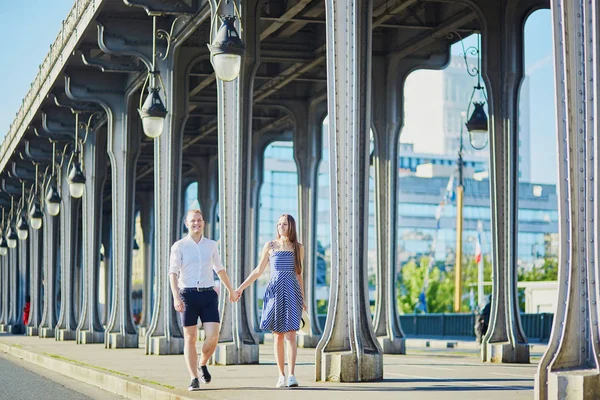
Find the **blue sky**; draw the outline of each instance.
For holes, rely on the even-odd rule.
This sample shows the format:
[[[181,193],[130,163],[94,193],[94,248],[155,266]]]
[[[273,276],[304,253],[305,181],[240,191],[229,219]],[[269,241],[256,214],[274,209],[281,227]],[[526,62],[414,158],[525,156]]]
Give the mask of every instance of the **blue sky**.
[[[59,31],[62,22],[73,5],[75,0],[25,0],[5,2],[0,12],[0,48],[4,51],[0,63],[0,74],[4,88],[5,95],[0,97],[0,138],[6,134],[24,97],[37,73],[39,67]],[[555,119],[547,116],[555,116],[554,95],[554,77],[552,55],[551,15],[549,10],[542,10],[535,13],[529,18],[525,27],[525,67],[530,80],[531,177],[532,182],[556,183],[556,158]],[[29,29],[24,29],[23,21],[27,20]]]

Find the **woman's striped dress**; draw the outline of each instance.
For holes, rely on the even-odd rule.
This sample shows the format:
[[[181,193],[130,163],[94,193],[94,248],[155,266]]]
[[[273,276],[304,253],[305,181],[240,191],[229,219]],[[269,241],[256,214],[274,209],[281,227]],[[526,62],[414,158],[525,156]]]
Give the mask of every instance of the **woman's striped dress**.
[[[296,276],[294,264],[295,260],[294,251],[273,251],[269,258],[270,264],[270,280],[265,291],[262,315],[260,326],[261,330],[269,330],[275,332],[282,332],[295,331],[299,329],[302,314],[303,300],[299,284]],[[272,242],[270,247],[273,248]]]

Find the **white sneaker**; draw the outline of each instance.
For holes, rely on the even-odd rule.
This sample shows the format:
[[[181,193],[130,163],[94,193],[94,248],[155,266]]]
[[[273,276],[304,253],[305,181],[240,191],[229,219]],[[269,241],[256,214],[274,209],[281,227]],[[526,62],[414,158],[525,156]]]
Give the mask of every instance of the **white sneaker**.
[[[294,375],[290,375],[288,378],[287,385],[289,387],[298,387],[299,385],[297,380]]]
[[[280,388],[285,386],[285,376],[279,376],[278,380],[276,384],[276,388]]]

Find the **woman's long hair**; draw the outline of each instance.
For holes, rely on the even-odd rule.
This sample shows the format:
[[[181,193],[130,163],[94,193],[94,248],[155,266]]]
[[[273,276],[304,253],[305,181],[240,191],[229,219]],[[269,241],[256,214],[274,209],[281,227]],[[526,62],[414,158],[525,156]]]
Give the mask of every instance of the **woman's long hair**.
[[[300,258],[300,245],[297,239],[297,235],[296,224],[294,219],[291,215],[287,214],[283,214],[279,217],[277,222],[283,217],[287,218],[288,226],[288,240],[292,243],[294,247],[295,269],[296,274],[299,275],[302,273],[302,261]],[[276,225],[277,239],[281,238],[280,237],[279,230],[278,230]]]

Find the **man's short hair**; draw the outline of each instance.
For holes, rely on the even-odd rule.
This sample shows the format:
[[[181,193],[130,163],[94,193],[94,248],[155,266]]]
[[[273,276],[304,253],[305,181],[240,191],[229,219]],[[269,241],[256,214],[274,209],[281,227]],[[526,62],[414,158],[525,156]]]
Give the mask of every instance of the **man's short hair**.
[[[201,210],[199,209],[191,209],[187,212],[186,216],[186,220],[187,220],[189,216],[196,214],[200,214],[203,218],[203,214]]]

